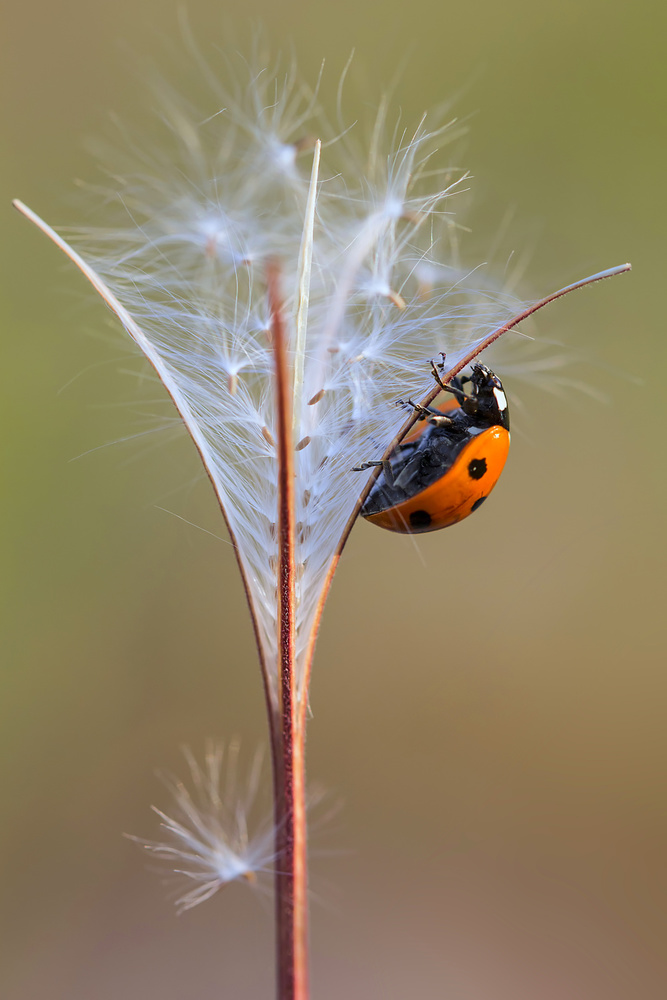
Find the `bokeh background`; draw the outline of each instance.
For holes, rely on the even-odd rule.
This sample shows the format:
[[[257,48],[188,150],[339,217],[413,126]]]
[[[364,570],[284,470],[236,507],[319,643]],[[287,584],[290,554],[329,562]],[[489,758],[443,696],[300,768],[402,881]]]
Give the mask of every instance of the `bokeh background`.
[[[470,127],[459,157],[475,176],[468,260],[483,259],[500,234],[500,267],[511,251],[526,264],[520,290],[528,298],[629,258],[635,271],[556,304],[539,318],[539,335],[577,347],[588,360],[569,373],[608,395],[607,403],[520,386],[523,404],[510,462],[491,503],[466,523],[413,541],[360,524],[352,535],[325,615],[313,680],[308,770],[342,808],[313,838],[313,982],[317,1000],[420,997],[452,1000],[664,998],[667,985],[664,948],[666,883],[665,468],[665,4],[654,2],[468,3],[283,0],[279,3],[190,0],[188,17],[197,38],[222,44],[259,22],[280,50],[293,46],[304,77],[314,80],[323,57],[333,81],[356,49],[347,113],[361,119],[389,88],[407,120],[451,95]],[[127,49],[168,66],[160,53],[182,47],[175,3],[27,0],[4,11],[2,38],[2,442],[2,655],[0,729],[2,912],[0,994],[8,1000],[256,998],[272,996],[272,920],[269,900],[235,885],[192,913],[176,919],[161,883],[123,832],[155,834],[149,804],[168,802],[154,768],[182,770],[180,744],[202,750],[205,738],[241,735],[250,755],[265,737],[261,686],[236,566],[225,535],[208,486],[185,435],[147,435],[156,387],[143,385],[122,333],[70,265],[7,204],[18,195],[56,225],[80,218],[73,178],[96,176],[84,143],[104,130],[110,109],[130,121],[142,97]],[[179,86],[189,86],[186,59],[175,71]]]

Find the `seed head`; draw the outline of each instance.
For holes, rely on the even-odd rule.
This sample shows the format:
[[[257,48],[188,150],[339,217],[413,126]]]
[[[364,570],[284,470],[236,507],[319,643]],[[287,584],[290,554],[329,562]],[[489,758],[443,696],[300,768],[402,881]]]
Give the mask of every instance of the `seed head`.
[[[452,366],[517,306],[459,267],[451,207],[464,175],[438,169],[437,154],[448,138],[448,127],[425,117],[413,130],[389,129],[383,108],[364,155],[353,132],[333,134],[314,93],[296,82],[296,73],[239,65],[234,81],[217,99],[216,113],[204,120],[171,93],[161,106],[163,141],[147,152],[133,153],[113,174],[115,189],[101,198],[106,225],[74,232],[78,254],[57,237],[107,301],[154,366],[182,415],[211,477],[236,546],[267,671],[269,690],[277,702],[277,441],[274,364],[267,287],[267,268],[279,266],[291,383],[295,477],[297,661],[303,668],[324,590],[341,538],[364,483],[352,467],[381,455],[406,418],[396,400],[423,395],[432,384],[429,359],[445,351]]]
[[[165,840],[153,841],[132,837],[154,856],[168,863],[173,872],[182,877],[187,887],[175,900],[180,913],[210,898],[213,894],[233,881],[255,882],[257,875],[270,870],[275,858],[273,822],[269,817],[261,821],[251,837],[248,825],[257,794],[262,766],[262,754],[257,754],[244,781],[238,772],[239,742],[232,742],[226,750],[225,745],[212,743],[207,746],[203,768],[199,765],[188,747],[183,752],[189,767],[191,788],[173,776],[161,775],[163,782],[173,797],[173,803],[168,813],[153,807],[159,818]]]

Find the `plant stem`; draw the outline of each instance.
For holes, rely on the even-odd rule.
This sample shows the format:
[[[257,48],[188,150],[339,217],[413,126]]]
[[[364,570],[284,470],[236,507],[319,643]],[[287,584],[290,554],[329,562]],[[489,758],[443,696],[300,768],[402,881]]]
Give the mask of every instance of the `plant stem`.
[[[280,707],[280,725],[272,725],[275,805],[277,871],[276,876],[277,965],[278,1000],[308,1000],[307,932],[307,849],[305,799],[304,729],[298,725],[295,666],[295,525],[294,502],[294,450],[291,396],[284,313],[279,284],[279,272],[276,265],[270,265],[267,275],[276,386],[276,431],[278,466],[278,529],[279,545],[278,568],[278,660]]]

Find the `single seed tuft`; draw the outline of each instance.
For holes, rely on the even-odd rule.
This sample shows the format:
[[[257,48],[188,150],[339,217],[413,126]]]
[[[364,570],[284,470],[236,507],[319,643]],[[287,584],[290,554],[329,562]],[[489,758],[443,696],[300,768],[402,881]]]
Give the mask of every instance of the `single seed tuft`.
[[[129,836],[152,855],[166,862],[186,888],[175,900],[179,912],[187,911],[207,899],[234,880],[255,884],[259,874],[271,871],[275,858],[274,838],[275,832],[272,816],[267,815],[257,823],[253,835],[249,833],[250,814],[254,813],[262,769],[262,753],[257,753],[245,776],[239,773],[239,742],[234,740],[227,748],[222,744],[208,743],[204,763],[201,767],[188,747],[183,750],[189,769],[189,779],[186,783],[170,775],[159,775],[174,800],[168,813],[154,807],[165,840],[155,841]]]

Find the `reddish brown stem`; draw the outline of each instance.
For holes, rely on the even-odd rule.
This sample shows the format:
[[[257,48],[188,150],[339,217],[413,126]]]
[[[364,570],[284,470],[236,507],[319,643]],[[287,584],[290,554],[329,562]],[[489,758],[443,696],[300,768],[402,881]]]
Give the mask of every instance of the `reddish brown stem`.
[[[279,543],[278,576],[278,660],[281,725],[274,728],[273,743],[277,867],[276,876],[277,961],[278,967],[278,1000],[308,1000],[307,929],[307,855],[305,803],[304,731],[298,727],[295,668],[295,527],[294,504],[294,451],[289,370],[283,305],[280,292],[278,267],[273,264],[267,273],[276,387],[276,441],[278,464],[278,521]]]

